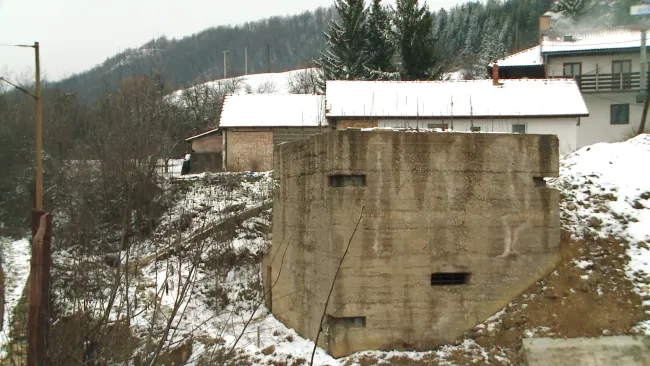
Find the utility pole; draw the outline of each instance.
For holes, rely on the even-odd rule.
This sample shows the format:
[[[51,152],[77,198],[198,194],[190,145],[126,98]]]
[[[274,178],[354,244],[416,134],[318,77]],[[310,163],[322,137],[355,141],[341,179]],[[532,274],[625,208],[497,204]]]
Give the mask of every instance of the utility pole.
[[[245,47],[245,75],[248,75],[248,56],[247,47]]]
[[[223,52],[224,58],[224,79],[227,78],[227,53],[229,52],[228,50],[224,50]]]
[[[641,19],[641,36],[640,59],[640,93],[645,95],[645,100],[640,124],[637,133],[640,134],[644,133],[646,123],[647,115],[650,104],[650,93],[648,93],[648,68],[647,45],[647,29],[646,20],[648,15],[650,15],[650,5],[648,0],[643,0],[642,4],[630,6],[630,15],[638,17]]]
[[[270,53],[271,55],[270,48],[270,43],[267,43],[267,73],[269,73],[271,72],[270,59]]]
[[[17,47],[34,48],[35,52],[35,90],[34,94],[19,86],[1,77],[0,81],[6,82],[18,90],[34,98],[35,102],[35,139],[36,161],[36,183],[34,189],[34,208],[31,214],[31,222],[32,242],[30,266],[30,283],[28,297],[27,354],[27,366],[34,366],[43,365],[47,355],[50,313],[50,284],[52,221],[52,215],[43,211],[42,204],[43,200],[42,149],[42,121],[40,59],[40,50],[39,43],[35,41],[34,45],[9,45]]]
[[[35,42],[34,46],[35,52],[35,111],[36,133],[36,163],[37,167],[36,175],[35,210],[40,211],[42,210],[42,190],[43,186],[42,167],[42,117],[41,94],[40,58],[39,43]]]
[[[28,347],[27,362],[28,366],[42,365],[46,359],[48,342],[50,310],[50,283],[52,224],[52,216],[43,210],[42,204],[43,200],[42,127],[42,107],[40,61],[40,48],[39,43],[35,42],[33,47],[35,51],[35,119],[36,171],[35,208],[32,214],[32,248],[30,268],[29,304],[28,325]]]
[[[645,99],[640,125],[637,134],[642,134],[645,129],[647,115],[650,102],[650,93],[648,93],[648,86],[647,88],[648,76],[647,72],[648,70],[647,45],[647,29],[643,29],[641,32],[641,38],[640,71],[640,85],[641,93],[645,93]]]

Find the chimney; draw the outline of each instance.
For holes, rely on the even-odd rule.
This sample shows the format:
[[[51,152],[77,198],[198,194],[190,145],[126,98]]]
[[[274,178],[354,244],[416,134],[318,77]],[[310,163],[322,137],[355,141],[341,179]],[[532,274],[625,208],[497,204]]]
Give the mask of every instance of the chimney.
[[[570,34],[565,34],[563,38],[564,42],[572,42],[573,40],[573,36]]]
[[[552,17],[549,13],[545,13],[545,14],[539,17],[539,30],[538,39],[539,43],[541,43],[543,39],[543,36],[548,34],[551,30]]]
[[[495,60],[495,62],[492,68],[492,73],[493,85],[495,86],[499,86],[499,72],[498,65]]]

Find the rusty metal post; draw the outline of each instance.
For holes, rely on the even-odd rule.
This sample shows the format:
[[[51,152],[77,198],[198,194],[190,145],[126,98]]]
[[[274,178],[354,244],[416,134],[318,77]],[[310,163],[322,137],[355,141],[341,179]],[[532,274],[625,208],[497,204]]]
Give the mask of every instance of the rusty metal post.
[[[52,231],[52,216],[44,211],[34,210],[31,217],[32,231],[32,248],[30,270],[30,281],[28,302],[29,306],[28,325],[28,343],[27,366],[44,366],[47,353],[49,327],[51,249]]]

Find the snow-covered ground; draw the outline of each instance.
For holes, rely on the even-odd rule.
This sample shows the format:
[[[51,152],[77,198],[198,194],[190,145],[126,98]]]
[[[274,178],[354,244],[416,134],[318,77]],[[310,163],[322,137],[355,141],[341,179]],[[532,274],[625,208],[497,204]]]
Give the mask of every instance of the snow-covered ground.
[[[28,240],[24,239],[20,240],[12,240],[0,237],[0,248],[2,248],[2,265],[4,270],[5,280],[5,298],[4,321],[0,338],[0,346],[2,349],[0,352],[0,357],[4,357],[6,353],[4,347],[7,343],[9,339],[10,326],[13,310],[16,306],[23,292],[24,286],[30,271],[30,264],[31,246]]]
[[[155,307],[146,306],[148,299],[158,298],[163,320],[169,316],[178,300],[182,298],[169,338],[172,347],[190,339],[194,340],[189,365],[197,365],[202,357],[215,352],[234,349],[250,364],[259,365],[308,362],[314,345],[275,319],[262,304],[258,258],[270,245],[270,210],[266,209],[233,228],[222,230],[187,248],[188,253],[200,254],[200,264],[195,266],[191,255],[144,262],[139,275],[128,291],[131,297],[139,296],[142,303],[134,323],[146,329],[150,324]],[[650,161],[650,136],[642,135],[626,142],[592,145],[562,158],[560,177],[548,182],[562,192],[561,212],[564,229],[576,238],[614,237],[629,244],[626,274],[634,284],[636,293],[649,299],[650,249],[650,175],[643,167],[644,162]],[[137,258],[150,257],[176,242],[188,242],[197,234],[235,215],[269,201],[274,182],[269,173],[233,174],[227,173],[178,176],[176,163],[170,178],[170,187],[180,180],[182,189],[174,206],[167,211],[152,240],[134,249]],[[430,352],[362,352],[343,359],[334,359],[321,349],[317,349],[314,365],[369,365],[377,362],[389,364],[391,359],[410,360],[424,364],[511,364],[512,350],[484,347],[469,338]],[[7,312],[13,307],[20,296],[28,270],[29,243],[24,240],[4,245],[4,268],[15,287],[8,285]],[[515,304],[511,304],[476,328],[488,334],[501,324]],[[543,326],[532,326],[523,333],[528,337],[551,333]],[[650,335],[650,312],[645,321],[637,325],[637,330]],[[585,271],[592,263],[580,258],[569,264]],[[236,265],[210,261],[225,256],[236,259]],[[185,290],[189,296],[180,296]],[[7,321],[3,334],[7,334]]]
[[[560,190],[565,196],[561,203],[562,226],[576,238],[581,239],[586,237],[617,238],[630,244],[626,254],[630,257],[625,273],[635,285],[636,290],[641,296],[650,297],[650,171],[645,166],[650,159],[650,135],[644,134],[624,142],[612,143],[601,143],[585,147],[563,158],[561,162],[561,173],[559,178],[551,180],[551,185]],[[648,320],[638,325],[650,336],[650,312],[648,312]],[[576,265],[583,268],[591,264],[578,261]],[[650,305],[650,300],[645,300],[644,304]]]
[[[232,78],[221,79],[208,82],[194,86],[190,88],[176,91],[171,94],[172,98],[176,97],[180,97],[185,90],[207,87],[211,89],[218,89],[226,85],[230,85],[234,83],[240,83],[235,94],[240,94],[260,93],[265,94],[269,93],[280,94],[289,94],[289,80],[297,75],[301,73],[310,71],[310,69],[299,69],[278,73],[268,73],[254,74]]]

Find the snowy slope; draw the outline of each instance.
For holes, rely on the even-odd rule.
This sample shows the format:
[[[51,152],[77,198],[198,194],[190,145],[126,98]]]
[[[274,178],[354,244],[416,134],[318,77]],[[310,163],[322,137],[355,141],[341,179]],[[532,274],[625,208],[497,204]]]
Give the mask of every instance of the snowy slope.
[[[141,299],[160,297],[163,313],[168,314],[185,283],[191,283],[189,296],[184,300],[168,344],[179,344],[189,339],[195,340],[188,365],[208,364],[202,357],[220,350],[235,349],[246,364],[260,365],[279,364],[297,365],[308,364],[314,344],[283,325],[261,304],[259,256],[269,248],[271,238],[268,229],[271,217],[271,210],[264,210],[260,215],[245,220],[232,235],[223,240],[211,236],[188,253],[200,253],[204,262],[191,273],[189,257],[142,262],[141,273],[129,289],[130,297],[137,291]],[[595,144],[562,158],[560,177],[549,181],[550,186],[560,189],[562,195],[561,212],[563,228],[577,240],[585,239],[590,246],[594,238],[618,238],[627,247],[624,269],[620,273],[631,280],[635,291],[646,299],[645,303],[650,306],[650,182],[650,175],[644,165],[650,158],[650,135],[642,135],[626,142]],[[146,243],[137,250],[139,258],[147,258],[161,250],[172,232],[180,240],[185,240],[212,224],[268,201],[273,184],[271,174],[236,174],[222,173],[196,175],[171,178],[185,181],[182,197],[166,215],[151,243]],[[515,364],[516,348],[482,346],[476,334],[506,333],[513,331],[507,325],[516,310],[535,306],[534,301],[550,301],[558,304],[569,296],[590,296],[587,291],[576,294],[572,289],[558,299],[543,300],[545,296],[524,295],[525,301],[519,298],[478,327],[473,336],[430,352],[362,352],[343,359],[334,359],[318,348],[313,364],[336,366],[387,364],[440,364],[457,365],[480,364]],[[29,268],[29,242],[25,240],[15,242],[4,240],[4,264],[7,275],[7,310],[12,309],[20,296]],[[241,264],[222,270],[223,264],[211,268],[209,260],[220,257],[224,252],[246,259]],[[553,325],[540,321],[534,324],[530,321],[521,325],[527,338],[549,331]],[[152,312],[142,304],[141,313],[133,323],[145,328],[151,322]],[[636,326],[636,331],[650,335],[650,313],[646,312],[645,320]],[[588,273],[589,261],[576,258],[569,266]],[[178,234],[175,227],[189,217],[188,227]],[[214,289],[221,289],[221,301],[215,301]],[[549,282],[540,281],[539,287],[547,288]],[[9,333],[5,322],[4,334]],[[542,307],[544,314],[550,310]]]
[[[639,294],[648,298],[650,293],[650,172],[645,165],[650,161],[650,135],[644,134],[624,142],[614,143],[601,143],[582,148],[562,159],[560,177],[551,182],[566,196],[561,204],[562,220],[564,228],[572,233],[575,238],[582,239],[586,237],[614,237],[630,244],[626,254],[630,257],[625,273],[634,284]],[[650,319],[640,325],[650,336]],[[645,300],[644,304],[650,305],[650,300]],[[584,267],[586,263],[577,263]]]
[[[2,247],[2,263],[5,274],[5,300],[4,323],[2,329],[2,333],[0,336],[0,347],[2,347],[2,351],[0,351],[0,357],[6,356],[6,351],[3,347],[9,342],[10,322],[14,310],[22,294],[30,269],[30,257],[31,253],[29,240],[24,239],[15,241],[0,237],[0,247]]]
[[[189,88],[192,89],[207,87],[214,89],[218,89],[224,85],[235,82],[242,82],[236,94],[261,93],[289,94],[288,81],[291,77],[310,69],[300,69],[279,73],[271,73],[255,74],[232,78],[221,79],[205,83]],[[172,93],[172,96],[181,96],[184,90],[179,90]]]

